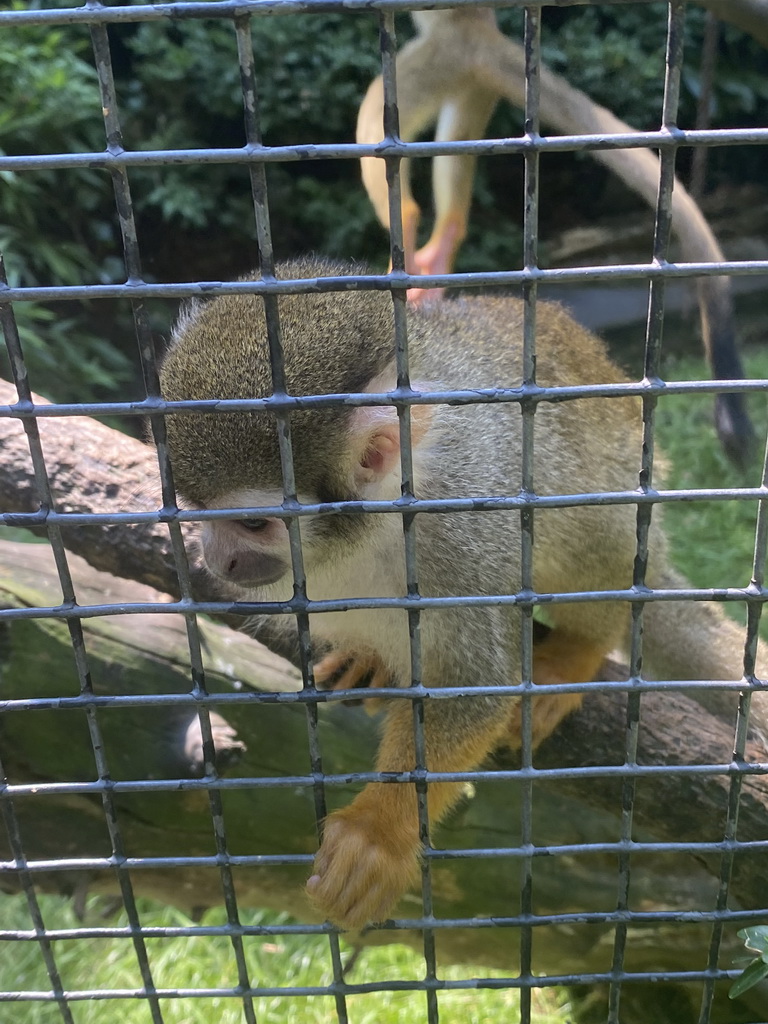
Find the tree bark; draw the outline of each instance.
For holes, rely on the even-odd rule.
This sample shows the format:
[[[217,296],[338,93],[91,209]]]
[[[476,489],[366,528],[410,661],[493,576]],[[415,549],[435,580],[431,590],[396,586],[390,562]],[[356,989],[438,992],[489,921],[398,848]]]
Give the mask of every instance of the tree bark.
[[[92,418],[84,417],[37,418],[55,511],[63,513],[155,512],[162,507],[161,485],[156,452],[150,447]],[[164,524],[64,527],[63,540],[68,549],[85,558],[95,568],[152,586],[178,599],[179,586],[167,528]],[[0,501],[6,526],[29,525],[14,518],[14,513],[39,512],[42,502],[36,486],[29,446],[21,419],[0,416]],[[202,599],[219,597],[200,569],[200,556],[195,529],[185,529],[197,595]],[[13,405],[17,399],[15,387],[0,379],[0,405]],[[33,532],[45,537],[45,523],[33,528]],[[47,400],[35,395],[34,404],[48,405]]]

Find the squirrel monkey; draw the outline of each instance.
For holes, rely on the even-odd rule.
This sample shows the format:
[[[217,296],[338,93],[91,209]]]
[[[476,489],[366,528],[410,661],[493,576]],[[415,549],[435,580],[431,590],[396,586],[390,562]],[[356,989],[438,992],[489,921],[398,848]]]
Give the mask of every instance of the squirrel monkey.
[[[436,120],[436,140],[482,139],[497,102],[501,97],[523,110],[525,105],[525,56],[523,47],[503,34],[497,26],[495,12],[482,6],[450,10],[411,12],[419,34],[399,52],[396,66],[400,135],[407,143]],[[476,158],[452,155],[433,157],[433,198],[436,216],[432,235],[424,246],[416,252],[416,233],[421,213],[410,191],[408,161],[402,160],[402,217],[407,271],[412,274],[443,274],[451,272],[457,250],[466,234]],[[542,122],[566,134],[627,134],[634,130],[542,65],[540,69],[540,114]],[[701,277],[697,282],[703,340],[712,374],[717,379],[738,379],[745,376],[734,338],[732,293],[728,277]],[[696,202],[677,179],[672,197],[672,229],[680,241],[683,262],[721,262],[726,258]],[[647,149],[603,149],[591,151],[593,157],[608,166],[655,209],[660,178],[659,159]],[[714,399],[717,431],[730,458],[742,464],[751,449],[753,434],[742,394],[720,394]],[[380,76],[370,86],[359,110],[356,138],[359,143],[373,144],[381,141],[383,129],[383,82]],[[381,158],[361,159],[362,179],[380,222],[389,229],[389,211],[385,164]],[[410,289],[411,301],[441,294],[435,290]]]
[[[470,771],[498,744],[519,745],[519,700],[503,696],[470,696],[474,685],[513,684],[521,679],[521,617],[518,608],[493,604],[426,608],[421,613],[423,685],[465,687],[468,697],[424,702],[426,760],[429,771]],[[414,785],[372,782],[348,806],[329,815],[308,888],[315,905],[333,922],[352,929],[385,917],[417,874],[421,847]],[[392,302],[387,293],[343,292],[278,297],[288,394],[387,393],[396,387]],[[517,403],[459,405],[413,404],[410,409],[415,496],[424,499],[519,494],[521,483],[521,416]],[[283,491],[276,422],[269,411],[197,415],[168,413],[168,443],[179,493],[200,509],[249,508],[280,505]],[[401,496],[400,433],[394,406],[300,409],[290,414],[297,492],[303,502],[395,500]],[[408,314],[413,391],[520,386],[523,306],[515,299],[469,298],[410,310]],[[231,295],[192,307],[179,321],[160,375],[166,400],[237,399],[272,395],[272,379],[263,302],[256,296]],[[535,487],[538,495],[635,489],[642,442],[641,405],[634,397],[540,403],[535,418]],[[511,595],[521,589],[519,511],[420,513],[417,530],[417,572],[421,596]],[[308,594],[311,599],[392,598],[407,594],[402,521],[397,513],[301,516],[300,525]],[[632,585],[636,524],[634,505],[596,505],[536,510],[533,583],[540,594],[622,588]],[[743,634],[715,605],[648,603],[644,614],[646,660],[670,679],[740,679]],[[201,533],[209,571],[253,600],[286,601],[294,593],[288,535],[284,520],[268,516],[206,522]],[[536,650],[535,681],[591,681],[605,655],[626,643],[630,613],[627,602],[582,601],[547,605],[552,629]],[[313,614],[312,635],[337,650],[367,653],[400,686],[411,683],[408,617],[405,609],[385,607]],[[600,342],[556,305],[540,304],[537,314],[537,379],[546,386],[625,381]],[[416,767],[411,701],[387,701],[376,770],[404,773]],[[579,694],[549,695],[534,699],[534,744],[540,741],[582,700]],[[657,508],[653,516],[647,582],[652,588],[686,585],[670,571]],[[349,272],[346,267],[308,257],[281,266],[282,279],[310,279]],[[431,783],[427,794],[431,821],[440,820],[461,795],[460,783]],[[707,689],[711,703],[730,699]]]

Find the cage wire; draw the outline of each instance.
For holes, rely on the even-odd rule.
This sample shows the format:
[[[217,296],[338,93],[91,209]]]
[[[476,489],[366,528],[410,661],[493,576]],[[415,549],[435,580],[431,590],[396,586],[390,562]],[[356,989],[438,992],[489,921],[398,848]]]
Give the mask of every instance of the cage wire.
[[[429,1024],[438,1021],[440,992],[483,987],[519,989],[522,1024],[533,1021],[532,991],[557,985],[608,985],[608,1024],[620,1021],[621,993],[628,984],[674,982],[696,985],[701,997],[700,1023],[709,1022],[716,983],[737,973],[721,964],[723,929],[766,920],[767,908],[729,909],[729,881],[738,853],[768,851],[768,841],[739,841],[736,831],[744,779],[768,772],[768,764],[748,760],[745,753],[750,693],[761,686],[754,673],[758,623],[765,595],[763,569],[766,552],[766,475],[758,487],[666,491],[654,488],[654,418],[658,395],[766,390],[765,381],[664,383],[659,372],[666,282],[715,274],[766,274],[765,259],[676,265],[668,260],[672,190],[678,147],[767,143],[768,129],[682,131],[676,126],[685,3],[670,1],[666,72],[661,129],[622,136],[541,136],[539,120],[540,16],[548,0],[484,5],[525,7],[526,101],[524,135],[511,139],[403,143],[398,134],[395,13],[436,6],[416,0],[226,0],[180,3],[16,9],[0,11],[0,26],[7,35],[25,25],[87,26],[91,34],[107,142],[105,151],[0,157],[0,172],[104,168],[111,176],[124,249],[126,283],[13,288],[0,281],[0,314],[19,400],[0,412],[22,422],[28,441],[40,506],[34,511],[4,515],[6,524],[45,528],[63,592],[58,606],[0,609],[4,623],[28,618],[66,622],[80,685],[76,696],[10,698],[3,702],[7,730],[21,712],[79,710],[87,720],[97,780],[15,782],[4,775],[0,798],[7,839],[0,877],[25,893],[33,927],[0,930],[6,951],[34,945],[46,970],[49,989],[0,991],[3,1003],[53,1003],[67,1024],[78,1021],[77,1003],[103,999],[105,1020],[112,1019],[111,1000],[144,1000],[153,1024],[163,1024],[165,1001],[221,997],[239,1002],[245,1022],[256,1022],[260,996],[332,997],[338,1022],[350,1020],[346,997],[371,990],[424,993]],[[345,974],[337,929],[327,924],[249,926],[241,921],[234,870],[312,864],[312,854],[247,855],[231,853],[222,797],[227,790],[302,787],[311,789],[319,838],[326,813],[326,788],[375,780],[416,785],[423,846],[420,915],[380,926],[419,933],[425,966],[423,979],[358,982]],[[285,501],[277,508],[245,510],[248,516],[280,516],[288,525],[295,593],[288,605],[196,601],[182,531],[183,523],[244,516],[243,510],[192,511],[177,506],[163,417],[171,407],[194,415],[270,408],[278,421]],[[303,565],[299,519],[312,514],[345,514],[343,505],[301,505],[296,494],[291,437],[292,410],[340,404],[397,406],[402,446],[402,498],[373,504],[369,513],[402,517],[408,593],[403,599],[310,600]],[[350,16],[379,19],[384,93],[384,141],[378,145],[328,144],[266,147],[262,142],[251,21],[256,17],[343,10]],[[229,19],[236,34],[247,144],[231,149],[132,150],[123,147],[108,26],[185,19]],[[522,701],[522,748],[520,768],[431,774],[425,766],[419,627],[424,608],[507,603],[521,609],[522,682],[503,687],[473,687],[473,696],[499,691]],[[744,679],[720,685],[741,694],[730,762],[717,764],[642,765],[637,754],[643,694],[712,684],[646,681],[641,674],[643,606],[647,601],[683,599],[747,602]],[[317,704],[344,699],[345,693],[316,691],[313,680],[309,615],[354,608],[399,607],[408,615],[413,683],[407,689],[385,688],[374,695],[412,701],[416,756],[414,769],[391,781],[372,772],[325,773]],[[626,743],[622,764],[541,769],[534,766],[531,727],[533,612],[544,596],[548,600],[620,600],[632,603],[630,681],[537,686],[536,693],[615,691],[627,694]],[[524,256],[521,270],[411,278],[405,272],[400,201],[402,158],[448,154],[521,154],[525,162]],[[217,768],[211,711],[233,704],[268,705],[289,700],[285,693],[208,691],[198,619],[199,614],[271,615],[288,611],[296,618],[304,689],[289,698],[305,710],[310,770],[296,777],[224,778]],[[129,183],[131,169],[173,164],[242,164],[250,175],[262,280],[248,282],[147,283],[143,272]],[[392,272],[302,281],[276,279],[267,188],[268,163],[326,159],[358,160],[363,154],[385,160],[388,175]],[[661,166],[652,259],[646,264],[543,269],[538,266],[539,159],[541,152],[593,150],[620,146],[657,148]],[[524,380],[522,388],[455,391],[416,397],[409,389],[406,288],[450,283],[465,287],[520,286],[524,301]],[[247,293],[264,298],[275,393],[269,400],[165,403],[162,399],[145,301]],[[286,394],[277,296],[306,291],[387,289],[393,300],[398,383],[394,396],[293,396]],[[13,311],[13,303],[121,299],[131,303],[147,395],[139,402],[35,403]],[[646,279],[649,285],[644,379],[638,383],[547,389],[535,383],[536,298],[540,285]],[[514,402],[521,407],[523,468],[520,493],[504,497],[422,500],[413,495],[409,408],[415,401],[465,403]],[[75,513],[59,510],[51,490],[37,419],[78,416],[148,417],[156,446],[163,506],[154,512]],[[539,402],[630,394],[643,399],[644,444],[636,491],[614,494],[536,495],[533,422]],[[645,584],[649,524],[655,503],[695,499],[759,500],[752,580],[746,589],[651,591]],[[539,596],[533,589],[533,528],[537,510],[598,502],[637,506],[636,577],[626,590]],[[421,597],[415,557],[419,513],[469,511],[481,516],[499,508],[519,510],[522,526],[522,592],[490,597]],[[63,534],[67,528],[162,523],[168,530],[181,597],[166,603],[78,603]],[[100,694],[93,689],[83,620],[138,612],[184,616],[191,682],[188,693]],[[103,734],[103,715],[139,708],[191,708],[199,718],[204,762],[202,776],[116,780]],[[428,781],[435,780],[516,782],[522,794],[520,842],[513,846],[453,850],[432,847],[427,811]],[[724,834],[719,841],[654,842],[636,838],[633,817],[638,781],[666,774],[724,776],[729,780]],[[126,793],[184,793],[206,795],[216,852],[209,856],[134,856],[126,848],[116,799]],[[620,787],[621,831],[615,842],[538,845],[534,828],[534,784],[573,777],[613,777]],[[100,797],[111,855],[35,858],[26,850],[18,807],[55,793]],[[646,852],[718,857],[716,905],[690,911],[634,910],[630,898],[631,856]],[[499,905],[497,916],[442,919],[433,913],[434,865],[461,857],[504,857],[519,870],[519,911]],[[137,906],[135,879],[143,870],[217,869],[225,925],[146,928]],[[596,851],[616,856],[615,911],[541,913],[534,902],[536,857],[561,857],[564,865]],[[129,925],[47,929],[35,879],[70,878],[74,872],[113,872]],[[181,988],[158,985],[146,944],[150,938],[215,934],[228,936],[238,979],[234,986]],[[331,981],[323,987],[291,986],[252,978],[244,948],[245,937],[291,933],[327,935]],[[446,980],[438,972],[436,936],[441,930],[490,928],[519,930],[520,958],[503,979]],[[57,965],[57,944],[101,936],[120,938],[133,945],[142,983],[136,987],[67,989]],[[532,954],[536,929],[581,923],[609,925],[614,933],[608,970],[540,974]],[[708,921],[711,939],[698,970],[631,970],[625,961],[633,927]],[[447,686],[444,694],[460,700],[467,692]],[[445,1],[439,8],[466,6],[474,0]],[[260,58],[260,74],[269,75],[269,57]]]

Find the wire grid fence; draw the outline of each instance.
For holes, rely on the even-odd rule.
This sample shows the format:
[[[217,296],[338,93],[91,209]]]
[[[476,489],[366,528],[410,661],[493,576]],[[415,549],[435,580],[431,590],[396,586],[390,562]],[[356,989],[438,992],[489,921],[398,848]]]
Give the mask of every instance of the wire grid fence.
[[[32,616],[66,621],[81,685],[78,697],[11,699],[3,705],[7,713],[55,707],[82,709],[86,716],[99,781],[68,784],[66,792],[100,794],[113,855],[79,860],[79,866],[109,868],[116,874],[129,928],[47,930],[38,902],[35,874],[77,867],[71,858],[58,863],[27,858],[15,808],[34,794],[62,792],[60,783],[2,784],[0,799],[11,856],[0,868],[17,879],[27,898],[33,930],[0,930],[3,942],[36,943],[50,982],[49,991],[0,991],[0,1000],[54,1002],[63,1021],[73,1024],[78,1000],[145,999],[153,1024],[163,1024],[163,1000],[221,996],[240,1001],[245,1021],[256,1021],[256,999],[268,994],[333,996],[338,1021],[348,1021],[347,995],[369,990],[423,990],[430,1024],[439,1020],[439,991],[478,985],[478,981],[446,981],[438,976],[434,934],[442,927],[488,927],[479,917],[441,922],[433,916],[431,862],[453,852],[430,848],[426,807],[428,773],[424,763],[419,618],[424,607],[470,603],[466,598],[421,598],[415,566],[416,512],[477,510],[480,515],[491,499],[415,500],[411,485],[406,288],[416,282],[404,272],[399,166],[403,156],[523,154],[525,160],[524,269],[417,279],[419,285],[521,286],[524,299],[524,386],[513,391],[455,391],[426,399],[458,403],[511,401],[521,404],[523,473],[521,495],[492,500],[493,506],[520,510],[522,525],[522,593],[472,601],[515,604],[522,610],[522,683],[500,688],[473,688],[473,695],[504,692],[522,699],[522,767],[510,773],[523,787],[521,834],[518,848],[470,851],[478,855],[515,857],[521,864],[519,912],[491,923],[520,929],[520,962],[502,984],[521,990],[520,1021],[532,1021],[531,990],[544,985],[598,983],[611,985],[609,1022],[618,1022],[622,983],[644,981],[698,982],[702,992],[701,1022],[708,1022],[715,982],[729,975],[718,965],[724,924],[758,920],[765,911],[729,911],[728,885],[735,853],[740,790],[746,773],[768,773],[768,764],[747,763],[744,756],[750,693],[741,697],[731,764],[689,766],[689,770],[731,777],[723,843],[644,844],[649,849],[721,854],[717,907],[696,912],[696,920],[711,922],[711,944],[701,971],[636,972],[624,968],[629,929],[640,920],[681,920],[681,914],[644,915],[629,908],[630,852],[644,847],[632,839],[635,783],[650,771],[636,762],[642,693],[664,687],[640,678],[643,604],[650,599],[715,599],[748,602],[745,679],[753,689],[758,620],[765,599],[766,505],[759,501],[752,585],[747,589],[652,592],[643,586],[649,523],[654,503],[695,498],[763,499],[766,486],[729,490],[659,491],[653,490],[654,410],[658,394],[765,390],[765,381],[663,383],[659,373],[665,288],[669,279],[718,274],[765,274],[768,261],[753,260],[718,264],[671,264],[667,259],[675,162],[680,145],[765,144],[768,130],[679,131],[675,123],[681,71],[684,3],[670,2],[663,124],[658,132],[635,132],[620,139],[622,147],[655,146],[662,158],[652,263],[543,270],[537,264],[539,153],[617,147],[617,137],[585,136],[546,138],[539,134],[538,95],[541,9],[548,1],[504,5],[525,7],[527,84],[524,137],[504,140],[404,144],[398,137],[395,13],[435,5],[411,0],[223,0],[216,2],[0,11],[0,25],[7,33],[24,24],[88,26],[99,79],[107,143],[105,152],[0,157],[0,170],[105,168],[111,175],[124,246],[126,284],[12,288],[0,281],[0,312],[19,402],[0,409],[1,416],[21,419],[28,439],[40,501],[39,511],[13,516],[13,525],[45,526],[61,582],[63,602],[57,607],[1,610],[2,620]],[[382,690],[381,695],[413,702],[417,763],[401,780],[416,784],[425,850],[422,871],[422,916],[384,926],[422,932],[425,975],[421,981],[356,984],[345,978],[337,930],[329,925],[298,925],[301,933],[326,933],[333,981],[322,989],[258,985],[249,975],[243,936],[285,933],[287,926],[249,928],[240,921],[232,869],[266,860],[229,853],[221,793],[229,784],[259,786],[287,784],[313,787],[318,833],[326,811],[325,786],[344,784],[346,777],[324,774],[318,731],[317,704],[345,696],[313,689],[309,615],[354,605],[370,609],[386,605],[405,608],[410,623],[413,685],[407,690]],[[297,620],[305,690],[297,697],[306,709],[311,771],[302,778],[224,780],[216,772],[210,710],[223,700],[207,691],[197,614],[232,611],[231,603],[194,600],[181,523],[242,515],[244,511],[192,512],[178,508],[166,446],[164,412],[144,302],[152,297],[184,298],[249,292],[263,297],[273,360],[275,397],[269,403],[279,422],[285,500],[280,509],[249,509],[248,515],[282,515],[288,526],[296,591],[289,608]],[[316,290],[387,289],[392,294],[398,364],[398,409],[402,446],[403,499],[376,508],[402,516],[409,592],[403,600],[313,601],[307,597],[298,519],[320,510],[297,502],[290,435],[291,412],[299,403],[285,392],[276,296],[309,288]],[[626,757],[623,766],[539,771],[532,762],[531,708],[534,594],[532,564],[535,509],[600,501],[637,505],[637,572],[631,588],[620,591],[567,595],[567,599],[618,599],[632,602],[631,682],[599,685],[628,693]],[[554,396],[535,384],[536,293],[542,283],[648,279],[650,288],[644,379],[640,384],[560,388],[559,399],[637,394],[643,401],[644,441],[639,490],[622,494],[537,497],[534,486],[533,422],[537,404]],[[378,146],[328,145],[264,147],[260,136],[251,18],[340,9],[379,19],[385,102],[385,142]],[[247,141],[240,149],[131,151],[123,148],[108,34],[109,24],[165,21],[170,18],[230,19],[237,37]],[[392,272],[307,282],[275,280],[266,173],[269,162],[358,158],[364,155],[386,159],[390,191]],[[250,175],[263,280],[251,282],[149,284],[144,279],[128,181],[131,168],[173,164],[246,164]],[[206,767],[198,787],[207,794],[217,851],[214,857],[128,857],[114,795],[122,791],[170,792],[180,788],[182,779],[114,783],[100,725],[104,708],[187,703],[199,715]],[[120,297],[132,305],[147,397],[142,402],[34,405],[11,303]],[[613,773],[621,782],[621,837],[608,847],[618,855],[616,912],[588,915],[533,912],[534,873],[533,786],[537,777]],[[157,513],[76,514],[57,511],[50,489],[37,417],[101,415],[148,416],[157,450],[164,505]],[[152,867],[176,867],[191,860],[218,869],[228,924],[218,931],[230,938],[238,985],[211,989],[161,988],[155,983],[146,941],[159,931],[143,927],[134,893],[133,872]],[[62,536],[63,527],[147,523],[167,524],[182,598],[162,605],[78,604]],[[181,614],[186,622],[192,685],[188,695],[98,696],[92,688],[83,618],[137,612]],[[58,969],[54,944],[95,934],[119,934],[133,944],[143,983],[139,989],[66,990]],[[535,927],[590,918],[615,926],[611,970],[541,977],[533,973],[532,946]],[[174,407],[234,411],[263,407],[255,400],[178,404]],[[242,604],[239,615],[283,613],[286,606]],[[499,778],[504,772],[441,773],[444,780]],[[248,693],[231,698],[258,704],[277,701],[278,695]],[[311,865],[312,856],[273,857],[272,861]],[[199,928],[162,929],[162,934],[195,935]],[[347,396],[346,404],[375,404],[370,396]],[[551,854],[585,852],[590,846],[573,844]],[[566,692],[579,686],[538,687],[538,692]],[[376,773],[357,773],[355,780],[375,781]],[[316,405],[341,401],[325,396]]]

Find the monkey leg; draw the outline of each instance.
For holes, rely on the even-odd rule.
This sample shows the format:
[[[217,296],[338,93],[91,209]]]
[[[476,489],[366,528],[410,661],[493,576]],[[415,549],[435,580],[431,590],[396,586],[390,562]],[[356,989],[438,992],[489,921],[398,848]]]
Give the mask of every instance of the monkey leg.
[[[470,77],[458,87],[457,82],[465,70],[462,45],[448,62],[442,51],[443,42],[429,33],[415,38],[398,53],[396,68],[398,84],[399,133],[404,142],[412,141],[431,124],[437,121],[436,139],[466,139],[484,133],[498,95],[474,86]],[[406,271],[411,274],[448,272],[452,267],[456,249],[465,235],[474,168],[474,159],[466,157],[441,157],[432,164],[437,222],[431,239],[421,252],[421,268],[415,254],[420,211],[411,193],[409,160],[401,161],[401,211]],[[356,133],[356,142],[369,144],[381,141],[383,133],[384,94],[380,75],[369,87],[359,109]],[[379,158],[361,158],[362,179],[378,218],[385,228],[390,228],[389,193],[385,161]],[[423,296],[422,289],[409,289],[409,300],[418,302]],[[433,289],[428,297],[437,297]]]
[[[322,844],[316,858],[313,873],[307,884],[308,894],[317,907],[333,923],[351,929],[385,918],[405,890],[417,881],[421,846],[415,786],[407,783],[370,783],[349,806],[333,813],[326,820]],[[426,702],[424,722],[428,769],[432,771],[464,771],[476,767],[509,729],[510,703],[504,697]],[[390,706],[376,765],[378,772],[401,772],[413,770],[415,763],[413,714],[409,701],[396,700]],[[429,819],[435,824],[461,796],[461,783],[432,783],[428,790]]]
[[[591,681],[596,677],[607,651],[603,646],[597,646],[581,637],[560,629],[552,629],[544,639],[534,645],[532,681],[537,684],[550,684]],[[553,732],[565,717],[580,707],[584,693],[564,693],[534,696],[532,707],[532,744],[534,749]],[[521,746],[522,708],[519,702],[512,711],[508,743],[514,750]]]
[[[381,142],[383,133],[383,111],[384,103],[382,78],[378,77],[370,85],[359,109],[355,140],[363,145]],[[386,164],[382,158],[366,157],[360,160],[363,183],[379,220],[386,229],[390,229],[389,189],[387,181]],[[405,258],[405,268],[408,273],[414,273],[412,261],[420,215],[420,210],[411,193],[409,160],[402,160],[401,165],[401,212]]]
[[[425,37],[416,37],[397,55],[398,99],[400,119],[400,137],[406,142],[411,141],[438,117],[443,93],[448,83],[436,81],[436,76],[428,70],[434,63],[436,58],[434,41]],[[363,144],[374,144],[382,141],[384,130],[383,122],[384,102],[383,80],[380,75],[370,85],[359,109],[356,130],[356,142]],[[362,180],[379,220],[386,229],[391,228],[386,164],[382,158],[364,157],[361,161]],[[411,193],[409,160],[401,160],[401,211],[406,272],[416,273],[413,261],[420,210]]]
[[[415,272],[422,274],[448,274],[453,268],[457,251],[466,234],[476,163],[476,157],[447,155],[433,158],[433,198],[436,220],[430,240],[413,256]],[[467,81],[460,91],[445,100],[441,108],[435,135],[436,142],[483,138],[499,95]],[[408,300],[417,303],[425,299],[432,300],[442,296],[444,289],[409,289]]]
[[[448,274],[453,268],[457,251],[466,234],[472,183],[476,161],[474,157],[456,156],[434,157],[434,184],[439,176],[444,179],[439,191],[442,201],[432,233],[426,244],[412,255],[412,274]],[[443,299],[445,289],[411,287],[407,292],[407,300],[414,305]],[[436,187],[434,194],[437,199],[438,191]]]

